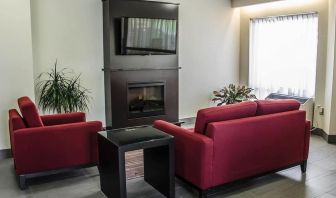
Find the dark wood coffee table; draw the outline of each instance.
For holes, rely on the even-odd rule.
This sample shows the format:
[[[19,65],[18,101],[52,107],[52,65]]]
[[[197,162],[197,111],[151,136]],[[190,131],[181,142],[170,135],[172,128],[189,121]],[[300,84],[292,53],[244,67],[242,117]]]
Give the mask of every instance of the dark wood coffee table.
[[[100,177],[101,190],[109,198],[114,197],[123,198],[127,198],[125,167],[125,152],[135,150],[144,149],[144,180],[168,198],[175,198],[175,185],[174,152],[174,137],[152,127],[141,127],[143,128],[124,129],[103,131],[98,133],[99,164],[98,166]]]

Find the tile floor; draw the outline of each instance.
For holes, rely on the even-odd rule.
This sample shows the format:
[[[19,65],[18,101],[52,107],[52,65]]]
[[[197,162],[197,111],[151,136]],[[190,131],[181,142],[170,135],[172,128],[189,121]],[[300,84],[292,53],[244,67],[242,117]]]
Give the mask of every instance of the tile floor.
[[[307,173],[302,175],[299,166],[290,169],[235,185],[213,196],[217,198],[225,197],[248,198],[283,198],[287,197],[294,198],[308,197],[329,198],[336,198],[336,145],[328,144],[321,138],[317,136],[312,136],[311,139],[310,156],[309,156]],[[100,192],[99,183],[99,176],[97,168],[90,168],[79,170],[73,172],[40,178],[32,180],[28,189],[24,191],[19,190],[17,186],[13,169],[13,164],[12,159],[0,160],[0,198],[96,198],[104,198],[105,196]],[[163,197],[160,193],[156,192],[153,188],[145,183],[141,178],[130,180],[127,183],[128,197],[133,198],[158,198]],[[190,198],[197,197],[197,191],[177,180],[176,185],[176,198]]]

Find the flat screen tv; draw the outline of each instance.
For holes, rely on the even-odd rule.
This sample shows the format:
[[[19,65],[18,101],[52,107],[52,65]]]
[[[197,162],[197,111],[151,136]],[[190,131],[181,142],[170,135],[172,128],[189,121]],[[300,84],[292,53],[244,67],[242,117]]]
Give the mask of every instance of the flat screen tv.
[[[177,20],[167,19],[141,18],[137,18],[125,17],[121,19],[121,55],[163,55],[176,54],[177,42]]]

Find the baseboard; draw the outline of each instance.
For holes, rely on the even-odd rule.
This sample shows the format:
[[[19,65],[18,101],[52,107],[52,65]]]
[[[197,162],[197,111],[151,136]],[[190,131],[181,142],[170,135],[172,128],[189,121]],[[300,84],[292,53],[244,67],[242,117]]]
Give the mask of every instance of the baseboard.
[[[321,136],[326,142],[331,143],[336,143],[336,135],[328,135],[323,129],[319,128],[314,128],[311,130],[311,134]]]
[[[10,158],[12,157],[11,150],[12,149],[2,149],[4,150],[0,150],[0,160]]]

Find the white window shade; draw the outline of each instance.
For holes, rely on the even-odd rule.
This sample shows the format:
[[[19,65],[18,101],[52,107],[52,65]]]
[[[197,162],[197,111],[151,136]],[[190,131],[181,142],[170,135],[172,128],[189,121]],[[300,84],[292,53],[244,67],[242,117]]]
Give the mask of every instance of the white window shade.
[[[249,70],[249,86],[254,89],[256,94],[259,98],[263,98],[270,93],[277,93],[307,97],[313,97],[315,92],[316,66],[318,34],[318,15],[314,13],[309,14],[305,14],[254,19],[251,19],[250,26],[250,47]]]

